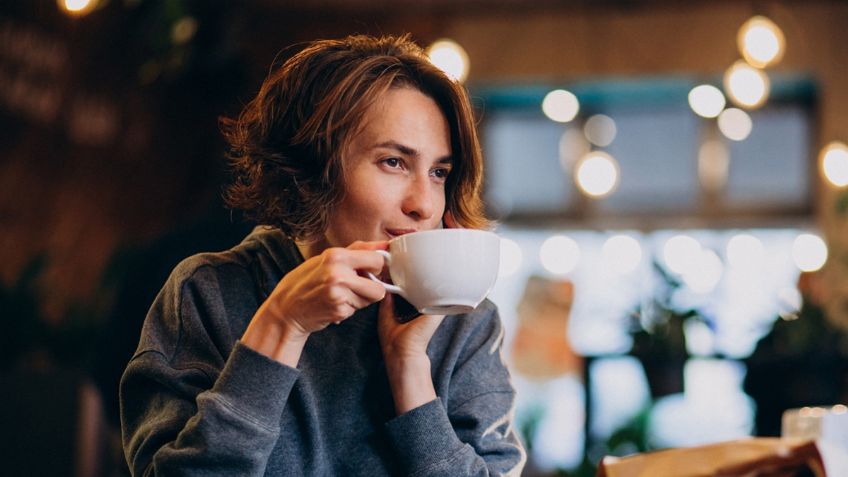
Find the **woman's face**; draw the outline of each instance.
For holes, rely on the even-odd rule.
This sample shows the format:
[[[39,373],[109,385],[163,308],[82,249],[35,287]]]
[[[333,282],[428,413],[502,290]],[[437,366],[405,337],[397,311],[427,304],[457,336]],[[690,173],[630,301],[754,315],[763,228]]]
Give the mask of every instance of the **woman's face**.
[[[360,134],[353,137],[342,157],[345,170],[345,195],[331,217],[324,235],[325,247],[346,246],[357,240],[369,241],[386,240],[409,232],[439,228],[445,209],[446,180],[451,168],[451,146],[449,125],[435,101],[412,87],[389,88],[366,112]]]

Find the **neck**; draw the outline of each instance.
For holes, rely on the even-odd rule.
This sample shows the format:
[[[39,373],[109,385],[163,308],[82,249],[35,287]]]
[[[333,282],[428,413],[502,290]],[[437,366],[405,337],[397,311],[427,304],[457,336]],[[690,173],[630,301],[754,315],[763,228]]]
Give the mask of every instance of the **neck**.
[[[305,260],[307,260],[322,253],[329,245],[323,240],[298,240],[295,242],[298,249]]]

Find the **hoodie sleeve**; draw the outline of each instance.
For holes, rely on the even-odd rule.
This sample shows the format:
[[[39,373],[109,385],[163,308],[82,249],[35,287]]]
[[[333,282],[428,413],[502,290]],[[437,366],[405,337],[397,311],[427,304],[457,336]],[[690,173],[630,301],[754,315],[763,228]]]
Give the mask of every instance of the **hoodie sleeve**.
[[[236,305],[240,300],[229,300],[219,281],[234,275],[220,273],[213,267],[193,266],[184,262],[175,271],[155,301],[147,316],[138,350],[125,370],[120,387],[122,438],[126,458],[133,475],[263,475],[269,456],[280,433],[280,416],[299,372],[267,358],[234,340],[229,323],[250,311],[250,306]]]
[[[493,306],[491,313],[472,333],[465,342],[452,376],[449,396],[443,396],[393,419],[386,424],[387,432],[404,469],[409,475],[433,477],[440,476],[519,476],[526,460],[526,456],[513,425],[515,394],[508,371],[501,357],[503,329],[496,310]]]

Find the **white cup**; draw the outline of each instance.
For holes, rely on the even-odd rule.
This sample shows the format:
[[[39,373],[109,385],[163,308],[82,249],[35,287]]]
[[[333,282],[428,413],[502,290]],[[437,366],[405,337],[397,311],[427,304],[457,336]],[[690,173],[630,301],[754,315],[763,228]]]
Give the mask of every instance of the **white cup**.
[[[380,250],[376,251],[384,256],[393,284],[388,284],[371,275],[372,279],[382,284],[387,291],[402,296],[423,314],[439,314],[443,315],[467,313],[475,309],[486,297],[493,287],[498,276],[500,249],[500,239],[495,233],[474,229],[437,229],[406,234],[390,240],[388,251]]]
[[[782,416],[781,437],[789,439],[816,440],[816,444],[821,455],[828,476],[848,476],[848,407],[839,403],[833,406],[805,407],[786,410]]]

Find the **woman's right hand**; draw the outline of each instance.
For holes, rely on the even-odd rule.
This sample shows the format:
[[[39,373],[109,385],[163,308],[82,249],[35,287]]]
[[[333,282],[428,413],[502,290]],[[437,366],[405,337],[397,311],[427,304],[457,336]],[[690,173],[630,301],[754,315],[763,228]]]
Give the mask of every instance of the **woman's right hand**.
[[[353,315],[355,311],[382,299],[386,292],[382,285],[364,276],[364,272],[379,274],[384,265],[384,257],[372,251],[387,248],[387,242],[356,242],[345,248],[336,247],[326,249],[320,254],[310,258],[283,277],[257,311],[242,338],[243,343],[257,351],[295,368],[306,340],[311,333],[322,330],[331,324],[343,321]]]

